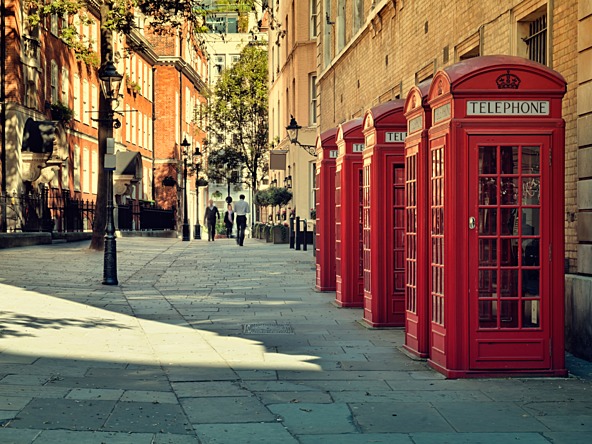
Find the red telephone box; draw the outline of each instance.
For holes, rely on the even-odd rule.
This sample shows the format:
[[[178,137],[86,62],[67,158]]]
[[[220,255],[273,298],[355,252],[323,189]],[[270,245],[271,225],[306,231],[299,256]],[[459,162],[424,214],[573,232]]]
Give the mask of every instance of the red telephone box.
[[[334,128],[324,132],[317,137],[316,146],[317,159],[316,166],[316,182],[317,186],[316,201],[316,291],[336,291],[335,246],[335,181],[336,159],[338,154],[335,137],[338,130]]]
[[[406,305],[405,328],[405,350],[424,359],[429,356],[428,289],[428,239],[426,235],[428,229],[427,208],[425,204],[428,199],[427,186],[428,156],[428,130],[431,125],[431,110],[427,102],[427,95],[431,81],[427,81],[417,86],[412,87],[407,96],[405,104],[405,116],[407,120],[407,137],[405,141],[405,195],[406,199],[405,216],[405,252],[406,268],[405,301]]]
[[[406,134],[406,121],[404,115],[404,100],[394,100],[374,107],[365,114],[363,129],[366,146],[363,153],[363,170],[364,254],[363,258],[364,274],[364,321],[373,327],[389,327],[404,326],[405,308],[404,293],[405,289],[404,218],[405,207],[404,190],[405,186],[404,145]]]
[[[364,136],[362,132],[362,119],[360,118],[345,123],[339,126],[336,141],[338,149],[338,156],[336,160],[335,191],[335,207],[336,279],[336,304],[343,307],[363,307],[362,228],[362,169],[363,165],[362,154],[364,147]]]
[[[562,100],[567,84],[558,73],[540,64],[512,56],[486,56],[468,60],[436,72],[427,97],[432,110],[432,126],[429,132],[428,176],[429,266],[430,365],[450,377],[492,376],[513,374],[566,375],[564,352],[564,122],[561,117]]]

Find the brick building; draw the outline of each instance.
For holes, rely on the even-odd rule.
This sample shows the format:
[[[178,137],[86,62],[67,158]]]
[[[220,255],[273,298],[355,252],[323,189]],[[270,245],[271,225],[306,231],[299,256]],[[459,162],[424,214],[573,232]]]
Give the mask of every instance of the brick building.
[[[296,113],[299,122],[306,122],[306,110],[310,101],[307,78],[297,74],[302,70],[316,76],[316,124],[308,122],[314,133],[320,133],[362,115],[373,106],[397,98],[405,98],[411,87],[432,78],[437,70],[472,57],[497,54],[515,55],[537,61],[559,72],[567,80],[567,92],[563,101],[563,117],[566,123],[565,201],[566,283],[566,346],[574,353],[592,360],[592,303],[592,211],[592,124],[592,33],[592,2],[585,0],[508,0],[473,2],[446,0],[440,2],[399,0],[313,0],[305,2],[276,2],[279,40],[270,36],[270,46],[277,40],[276,61],[271,54],[271,74],[280,89],[270,101],[271,135],[286,139],[282,129],[289,113]],[[315,23],[316,67],[309,68],[309,59],[296,58],[302,42],[301,32]],[[306,175],[300,171],[295,181],[306,180]]]
[[[99,114],[100,84],[97,74],[100,38],[100,1],[85,1],[90,23],[79,20],[82,14],[46,17],[37,26],[30,26],[23,1],[6,1],[2,17],[4,34],[1,44],[3,53],[2,82],[3,89],[1,165],[3,205],[2,209],[2,231],[27,230],[20,210],[9,208],[8,197],[46,192],[50,197],[76,199],[82,202],[95,202],[97,194],[99,170],[98,119],[106,117]],[[165,187],[162,183],[163,177],[172,176],[176,185],[181,183],[183,161],[180,143],[185,138],[194,150],[203,139],[204,133],[196,112],[204,101],[208,68],[205,56],[187,27],[170,37],[152,36],[144,26],[144,18],[137,14],[135,28],[129,35],[113,35],[114,61],[118,72],[124,76],[119,99],[115,106],[115,116],[120,124],[115,126],[114,133],[117,166],[113,174],[116,205],[116,224],[118,219],[122,229],[142,229],[136,216],[132,217],[132,205],[154,206],[154,202],[163,209],[180,208],[182,186]],[[60,30],[69,25],[75,27],[86,47],[81,58],[60,39]],[[65,230],[64,222],[52,214],[54,230]],[[87,214],[78,229],[89,229],[93,218]],[[189,205],[191,221],[196,221],[196,205]],[[195,182],[188,179],[191,189],[188,196],[195,196]],[[124,206],[129,210],[129,221],[124,221]]]

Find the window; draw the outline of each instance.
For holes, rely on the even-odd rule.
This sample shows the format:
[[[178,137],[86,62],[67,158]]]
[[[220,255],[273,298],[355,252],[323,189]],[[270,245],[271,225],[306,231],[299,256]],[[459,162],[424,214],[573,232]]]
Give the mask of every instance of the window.
[[[80,191],[81,187],[80,164],[80,156],[81,154],[79,145],[75,145],[74,150],[72,162],[73,173],[74,189],[76,191]]]
[[[96,195],[98,188],[98,155],[97,151],[93,151],[92,154],[92,188],[91,192]]]
[[[98,103],[99,97],[98,93],[98,89],[94,83],[91,87],[92,96],[91,97],[92,100],[91,105],[91,117],[96,119],[96,118],[100,117],[98,114]],[[97,128],[98,126],[98,122],[93,120],[91,120],[92,124],[92,127]]]
[[[73,77],[73,99],[74,117],[80,121],[80,78],[78,72]]]
[[[316,82],[317,76],[310,73],[309,78],[309,104],[310,102],[309,119],[310,125],[316,125],[317,121],[317,95]]]
[[[310,0],[310,21],[309,38],[311,39],[315,39],[317,35],[318,17],[317,4],[317,0]]]
[[[88,111],[90,110],[90,91],[88,79],[84,79],[83,82],[82,115],[82,120],[86,125],[90,124],[90,116]]]
[[[126,141],[129,142],[131,141],[131,115],[130,111],[131,109],[129,105],[126,105],[125,109],[126,109],[125,115],[126,123],[125,127],[126,129]]]
[[[50,91],[51,103],[56,104],[58,101],[58,68],[57,64],[55,60],[51,60],[50,67],[51,71],[50,80]]]
[[[231,64],[233,65],[237,63],[240,59],[240,55],[231,55]]]
[[[331,33],[332,25],[329,24],[329,20],[325,20],[323,28],[324,29],[323,36],[323,66],[325,67],[329,65],[331,61],[332,56],[331,37]],[[324,10],[327,17],[330,17],[331,9],[331,0],[325,0],[324,5]]]
[[[345,0],[338,0],[337,13],[336,21],[337,33],[337,52],[341,51],[344,47],[346,42],[346,27],[345,4]]]
[[[50,32],[55,36],[57,36],[59,31],[58,28],[58,15],[56,14],[51,14],[50,17]]]
[[[68,106],[69,104],[69,72],[68,68],[64,67],[62,67],[61,76],[61,101],[64,105]]]
[[[528,33],[521,39],[524,43],[525,56],[529,59],[545,65],[547,64],[547,17],[546,8],[536,12],[527,19],[522,21],[522,31]]]
[[[356,33],[361,27],[363,23],[364,17],[364,1],[362,0],[355,0],[354,4],[354,8],[353,25],[353,32]]]
[[[212,33],[229,34],[234,34],[238,33],[238,15],[211,15],[206,18],[206,24]]]
[[[63,162],[62,177],[62,188],[67,190],[68,188],[69,190],[69,169],[70,155],[68,155],[68,158]],[[69,151],[69,146],[68,148],[68,153]]]
[[[84,148],[83,153],[82,163],[83,167],[83,173],[82,190],[85,194],[90,192],[90,161],[89,152],[88,148]]]

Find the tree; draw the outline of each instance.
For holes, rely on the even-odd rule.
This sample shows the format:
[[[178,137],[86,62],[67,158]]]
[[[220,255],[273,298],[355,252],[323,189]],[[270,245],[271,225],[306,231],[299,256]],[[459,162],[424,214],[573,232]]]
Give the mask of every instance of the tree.
[[[77,32],[78,24],[72,22],[60,29],[59,37],[74,53],[77,59],[84,62],[90,68],[97,69],[113,57],[112,40],[113,32],[128,34],[135,28],[135,13],[140,12],[151,19],[146,22],[151,31],[157,34],[174,33],[188,25],[197,36],[209,31],[206,25],[206,16],[217,13],[220,8],[234,7],[238,12],[251,10],[257,0],[223,0],[219,1],[179,0],[98,0],[94,1],[80,0],[27,0],[27,19],[31,26],[36,26],[45,18],[51,15],[56,15],[60,17],[75,16],[82,23],[92,22],[92,16],[82,11],[85,6],[95,8],[98,3],[101,27],[100,58],[92,48],[99,42],[93,42],[86,36],[82,36]],[[112,134],[112,129],[107,122],[100,122],[98,140],[98,154],[99,164],[98,185],[92,238],[90,248],[94,250],[102,250],[104,246],[107,198],[107,176],[104,172],[105,139]],[[106,115],[108,103],[101,93],[99,107],[99,115]]]
[[[223,72],[215,87],[208,109],[208,145],[210,152],[208,174],[210,179],[217,181],[226,175],[227,165],[236,166],[243,170],[242,180],[256,193],[261,180],[267,174],[268,138],[268,93],[267,50],[259,45],[251,44],[244,48],[237,63]]]

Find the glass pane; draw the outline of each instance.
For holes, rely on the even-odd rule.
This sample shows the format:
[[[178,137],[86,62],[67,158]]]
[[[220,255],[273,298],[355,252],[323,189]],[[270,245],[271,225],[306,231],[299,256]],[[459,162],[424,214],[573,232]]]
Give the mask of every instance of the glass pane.
[[[481,177],[479,180],[479,205],[497,205],[497,182],[495,178]]]
[[[518,178],[501,178],[501,195],[500,199],[502,205],[518,205]]]
[[[539,269],[524,269],[522,273],[522,278],[523,296],[528,297],[534,297],[539,296],[539,287],[540,273]]]
[[[479,149],[479,174],[495,174],[497,167],[496,155],[497,151],[497,146],[480,146]]]
[[[502,328],[518,328],[518,300],[501,300],[501,308],[500,319]]]
[[[497,277],[497,270],[479,270],[479,298],[483,298],[496,297]]]
[[[522,260],[522,265],[527,266],[539,266],[540,263],[539,258],[540,254],[539,247],[539,239],[524,239],[522,242],[522,251],[523,255]]]
[[[527,174],[540,174],[540,155],[538,146],[523,146],[522,149],[522,173]]]
[[[517,208],[502,208],[501,211],[501,235],[518,235],[518,220],[516,216],[517,214]]]
[[[524,300],[523,303],[523,327],[527,328],[531,328],[540,327],[540,322],[539,309],[540,305],[538,300]]]
[[[496,246],[497,240],[495,239],[479,239],[479,264],[482,266],[493,266],[497,265],[497,250]]]
[[[540,234],[540,208],[522,208],[522,234],[536,236]]]
[[[479,300],[479,328],[497,328],[497,301],[493,300]]]
[[[518,297],[518,270],[516,269],[508,270],[502,269],[500,273],[501,275],[500,296],[503,298],[514,297]]]
[[[518,239],[500,239],[500,266],[518,266]]]
[[[479,234],[488,235],[493,235],[497,234],[497,209],[479,209]]]
[[[518,146],[501,146],[501,174],[518,174]]]
[[[522,178],[522,205],[540,205],[540,177],[532,177],[530,178]]]

